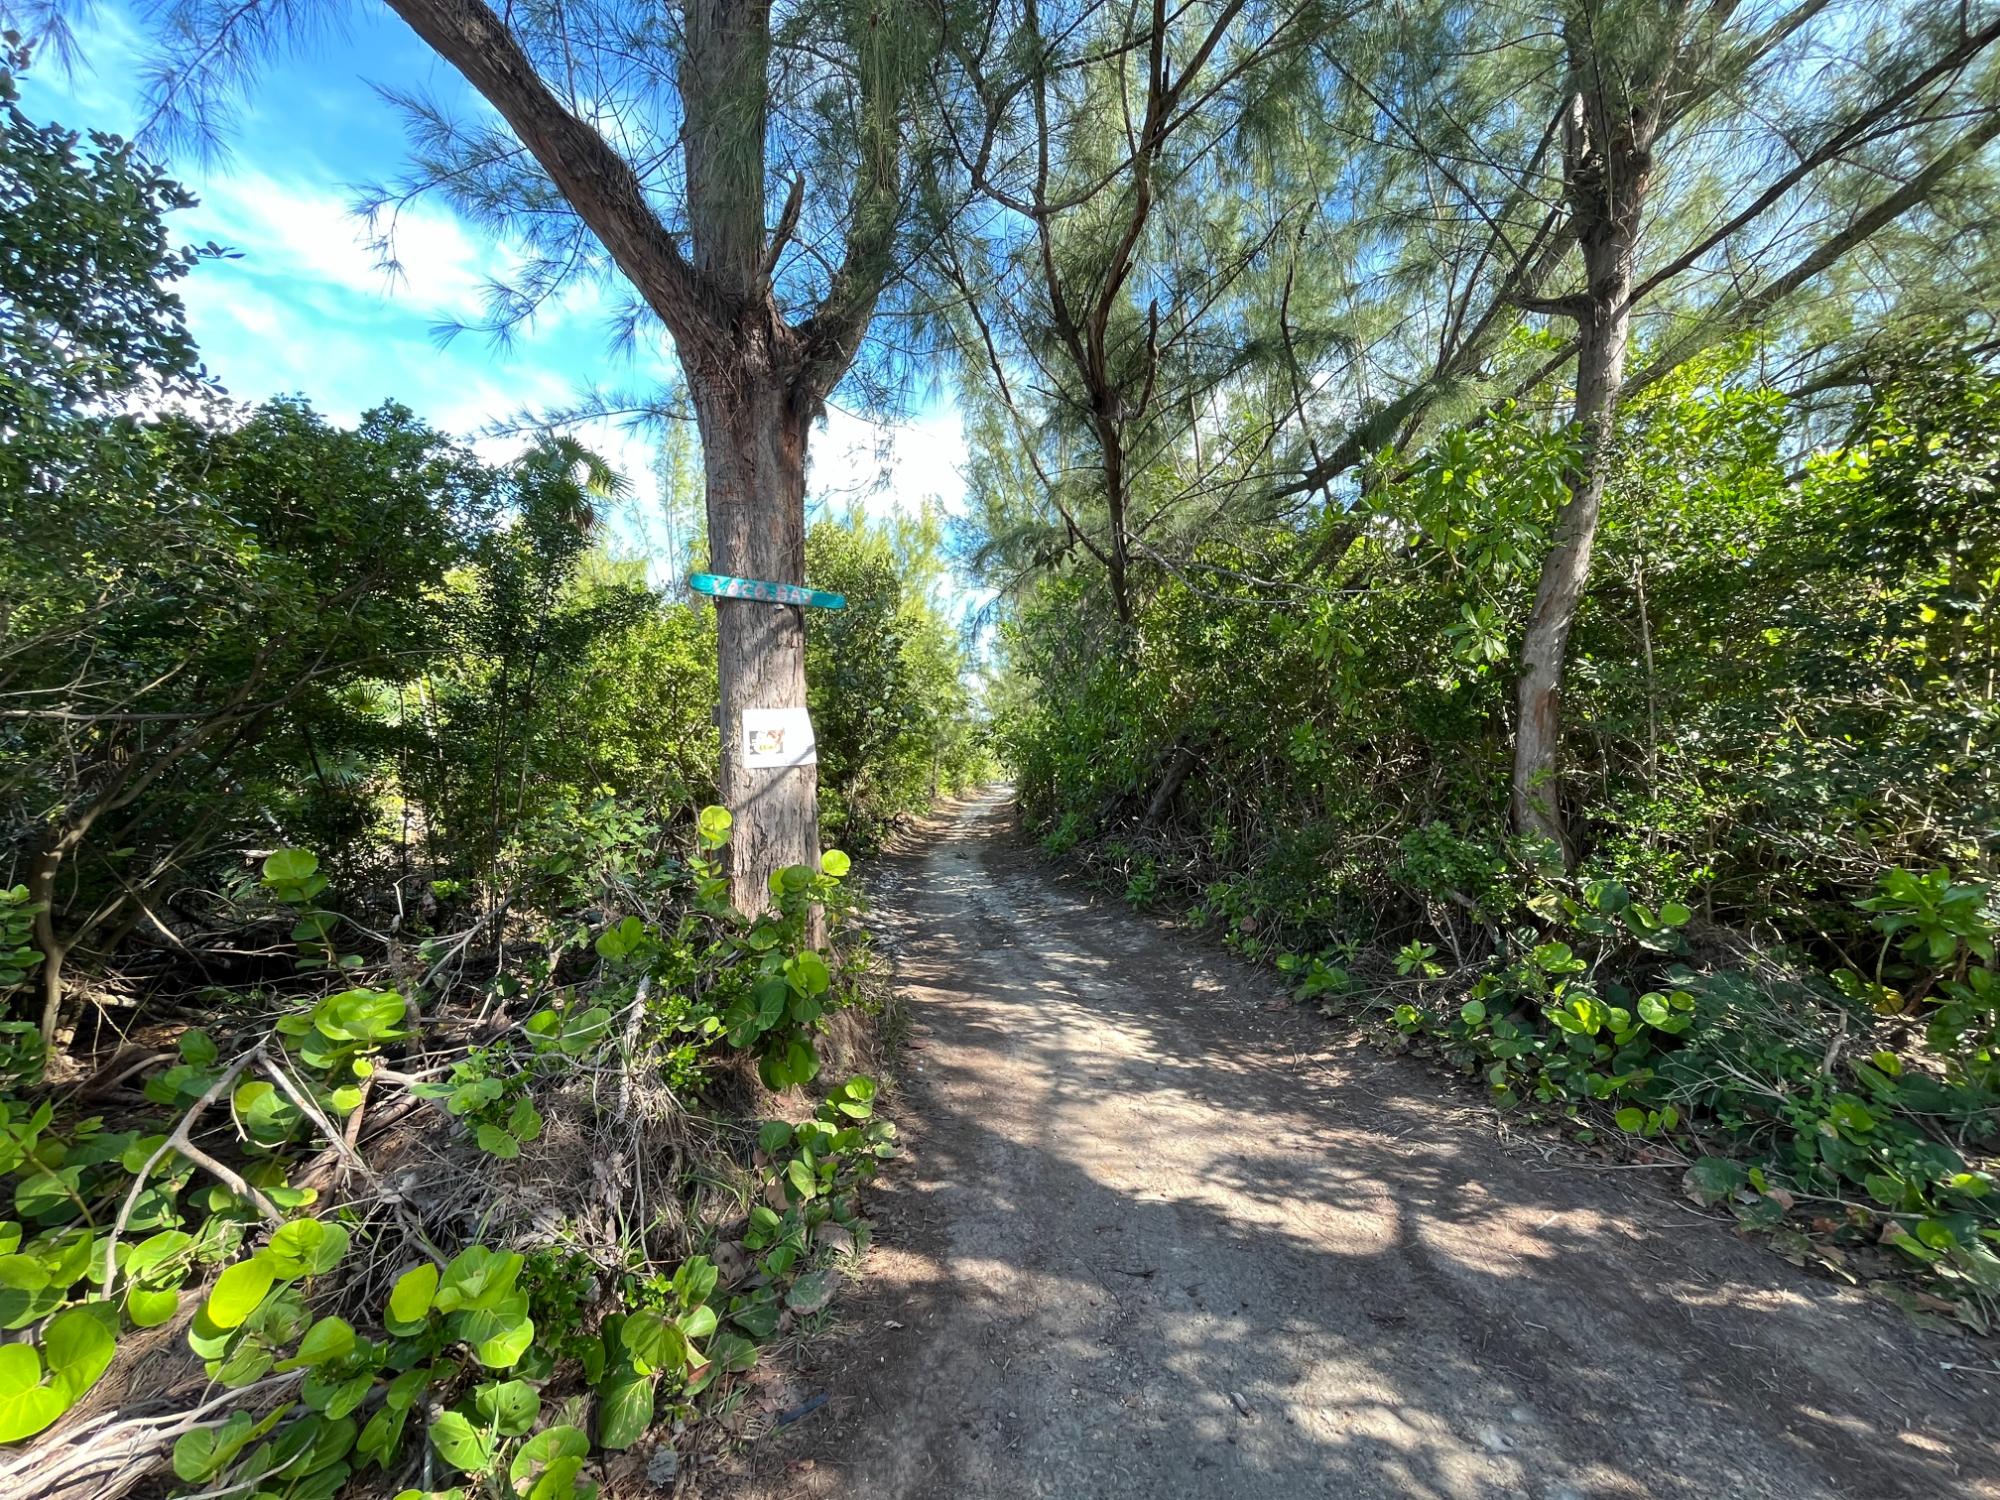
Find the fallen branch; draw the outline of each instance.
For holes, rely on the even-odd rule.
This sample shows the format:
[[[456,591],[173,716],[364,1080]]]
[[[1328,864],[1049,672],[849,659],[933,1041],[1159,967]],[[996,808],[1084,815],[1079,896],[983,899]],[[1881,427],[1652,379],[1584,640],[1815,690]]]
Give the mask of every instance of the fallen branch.
[[[252,1202],[274,1227],[284,1224],[284,1216],[259,1192],[234,1171],[194,1146],[190,1137],[194,1123],[252,1063],[263,1057],[266,1050],[262,1044],[238,1056],[184,1114],[176,1127],[141,1167],[121,1204],[105,1246],[104,1299],[110,1301],[115,1297],[117,1272],[116,1253],[121,1236],[153,1170],[173,1151],[209,1170],[239,1195]]]
[[[634,1055],[651,985],[651,975],[641,977],[637,986],[631,1011],[623,1036],[621,1051],[623,1062],[621,1072],[617,1116],[621,1123],[629,1120],[633,1085]]]
[[[267,1056],[262,1063],[263,1070],[324,1135],[334,1151],[348,1167],[357,1172],[376,1194],[391,1205],[405,1229],[441,1268],[449,1261],[431,1241],[418,1217],[402,1193],[383,1181],[349,1141],[342,1129],[334,1125],[309,1094],[294,1082],[287,1071]]]
[[[68,1449],[56,1458],[35,1447],[0,1472],[0,1500],[51,1496],[64,1484],[78,1485],[88,1477],[113,1468],[136,1466],[138,1470],[121,1485],[99,1480],[90,1488],[93,1495],[114,1494],[156,1469],[159,1455],[188,1432],[221,1425],[228,1417],[210,1418],[210,1414],[222,1408],[237,1410],[256,1395],[298,1383],[306,1372],[300,1370],[266,1378],[248,1386],[221,1391],[186,1411],[110,1422],[110,1411],[66,1434]]]

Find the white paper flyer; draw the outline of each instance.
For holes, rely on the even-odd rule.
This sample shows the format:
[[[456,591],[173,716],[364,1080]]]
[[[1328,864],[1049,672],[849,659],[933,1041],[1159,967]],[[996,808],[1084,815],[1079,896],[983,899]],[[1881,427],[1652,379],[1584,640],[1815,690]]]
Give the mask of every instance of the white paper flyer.
[[[742,714],[744,764],[751,768],[781,768],[816,764],[816,742],[808,712],[805,707],[746,709]]]

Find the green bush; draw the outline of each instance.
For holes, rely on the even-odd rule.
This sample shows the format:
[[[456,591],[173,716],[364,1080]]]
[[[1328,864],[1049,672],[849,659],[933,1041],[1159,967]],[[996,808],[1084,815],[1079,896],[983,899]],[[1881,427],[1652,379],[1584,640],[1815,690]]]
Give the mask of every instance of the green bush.
[[[398,1070],[419,1029],[448,1023],[428,982],[347,984],[364,961],[334,950],[319,901],[329,887],[310,851],[281,849],[263,861],[262,894],[291,915],[302,970],[325,975],[309,1002],[240,1023],[223,1042],[202,1029],[182,1034],[178,1059],[149,1073],[143,1087],[157,1113],[121,1130],[10,1094],[0,1097],[0,1168],[16,1218],[0,1223],[0,1323],[41,1332],[0,1375],[0,1443],[34,1436],[89,1393],[130,1335],[173,1319],[190,1287],[208,1279],[186,1338],[212,1381],[229,1390],[297,1385],[297,1399],[258,1421],[244,1410],[195,1425],[173,1448],[173,1471],[192,1492],[279,1477],[293,1494],[331,1494],[352,1475],[398,1463],[416,1429],[447,1465],[470,1476],[562,1474],[562,1483],[534,1493],[570,1497],[581,1462],[594,1450],[628,1448],[652,1427],[662,1397],[685,1405],[725,1373],[750,1369],[785,1309],[816,1308],[829,1289],[824,1247],[866,1241],[855,1191],[893,1151],[893,1127],[874,1118],[875,1082],[856,1076],[829,1091],[811,1120],[762,1126],[751,1174],[760,1196],[738,1214],[738,1240],[759,1274],[722,1277],[706,1255],[688,1256],[670,1276],[650,1268],[643,1235],[612,1245],[611,1314],[586,1327],[584,1312],[600,1310],[599,1260],[544,1248],[531,1255],[477,1241],[443,1252],[404,1205],[401,1229],[430,1257],[400,1271],[366,1324],[321,1311],[366,1219],[343,1209],[318,1218],[319,1194],[298,1181],[320,1149],[343,1150],[341,1122],[388,1089],[435,1101],[478,1152],[507,1163],[542,1134],[538,1096],[590,1068],[664,1066],[675,1087],[695,1096],[739,1054],[777,1091],[817,1077],[824,1019],[854,998],[849,982],[803,940],[811,908],[843,909],[844,855],[828,850],[821,874],[794,867],[773,876],[774,910],[750,920],[729,909],[717,855],[729,837],[730,815],[709,807],[682,859],[625,896],[642,910],[597,922],[593,946],[604,967],[597,983],[563,990],[499,1039],[445,1050],[460,1060],[413,1075]],[[591,1390],[592,1432],[543,1417],[541,1390],[582,1381]],[[603,848],[590,889],[620,889],[616,842]],[[573,916],[554,912],[542,939],[561,945]]]

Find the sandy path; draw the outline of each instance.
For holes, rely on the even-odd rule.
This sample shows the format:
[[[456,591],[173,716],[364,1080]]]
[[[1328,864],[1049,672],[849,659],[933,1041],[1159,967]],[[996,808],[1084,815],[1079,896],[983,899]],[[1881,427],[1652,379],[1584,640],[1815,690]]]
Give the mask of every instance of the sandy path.
[[[911,1151],[877,1195],[879,1236],[862,1282],[847,1293],[849,1329],[796,1378],[832,1399],[815,1415],[755,1446],[745,1471],[710,1486],[718,1496],[986,1499],[990,1497],[1435,1497],[1439,1500],[2000,1496],[2000,1380],[1940,1370],[1940,1361],[1993,1365],[1991,1351],[1910,1331],[1892,1311],[1792,1269],[1673,1201],[1659,1173],[1557,1167],[1537,1142],[1502,1139],[1498,1118],[1416,1065],[1344,1042],[1318,1017],[1276,1008],[1269,978],[1064,883],[1011,841],[1008,804],[995,794],[952,807],[921,852],[889,862],[876,896],[916,1023],[900,1110]]]

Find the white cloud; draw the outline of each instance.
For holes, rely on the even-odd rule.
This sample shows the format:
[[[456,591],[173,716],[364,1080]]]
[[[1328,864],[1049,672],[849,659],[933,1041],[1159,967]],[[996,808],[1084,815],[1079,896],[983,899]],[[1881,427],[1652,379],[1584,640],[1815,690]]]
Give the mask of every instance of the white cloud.
[[[472,318],[482,313],[487,280],[507,274],[514,257],[491,243],[474,239],[452,215],[425,207],[406,209],[395,218],[393,242],[398,269],[383,267],[365,222],[351,212],[348,191],[335,184],[301,177],[279,178],[253,168],[213,177],[203,185],[201,205],[176,224],[195,239],[213,239],[242,253],[242,266],[251,277],[284,283],[297,296],[310,287],[377,304],[396,303],[435,317]]]
[[[964,471],[968,455],[960,417],[955,408],[934,409],[919,417],[899,420],[874,420],[831,406],[822,426],[812,434],[808,449],[807,503],[841,509],[858,500],[870,516],[880,519],[897,513],[914,514],[928,501],[941,504],[947,513],[960,516],[966,507]]]
[[[584,385],[642,383],[671,376],[671,349],[664,337],[646,342],[629,371],[608,371],[598,329],[615,293],[587,282],[570,285],[503,351],[472,335],[441,348],[430,337],[431,324],[482,317],[487,285],[521,265],[519,250],[461,222],[442,204],[423,199],[398,213],[392,229],[398,272],[384,271],[343,175],[368,176],[392,159],[374,149],[393,140],[389,132],[329,131],[329,122],[368,106],[316,83],[325,70],[307,70],[249,100],[236,151],[211,172],[186,162],[179,173],[201,203],[169,218],[170,233],[178,242],[215,242],[241,252],[241,258],[204,262],[178,286],[206,363],[235,397],[247,401],[300,393],[332,420],[350,422],[383,400],[401,400],[438,428],[466,437],[489,462],[514,458],[528,440],[479,437],[482,428],[528,409],[566,405]],[[963,515],[967,448],[957,411],[944,405],[903,420],[877,421],[834,408],[809,439],[808,499],[815,516],[858,502],[872,518],[915,513],[929,502]],[[116,4],[99,9],[84,36],[85,69],[68,77],[44,67],[27,78],[31,97],[55,116],[129,133],[137,123],[139,69],[151,46]],[[625,474],[631,491],[612,513],[608,538],[626,554],[654,555],[661,515],[653,438],[607,420],[576,428],[576,436]],[[954,608],[967,607],[981,596],[952,586]]]
[[[139,69],[146,53],[144,40],[126,15],[113,6],[93,8],[85,22],[70,27],[76,44],[72,69],[50,48],[44,47],[25,79],[24,96],[31,100],[49,96],[81,106],[93,119],[122,134],[130,135],[137,123]]]
[[[969,450],[957,407],[940,404],[913,418],[876,421],[833,406],[809,443],[807,501],[810,514],[843,510],[857,500],[871,519],[917,514],[927,503],[938,504],[949,516],[962,517],[966,513],[965,476]],[[962,628],[970,628],[997,597],[995,590],[974,585],[954,568],[941,584],[933,601]],[[974,631],[973,651],[982,660],[990,651],[991,625]]]

